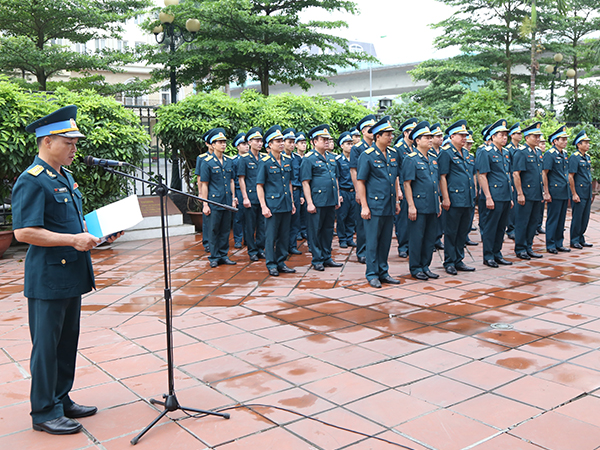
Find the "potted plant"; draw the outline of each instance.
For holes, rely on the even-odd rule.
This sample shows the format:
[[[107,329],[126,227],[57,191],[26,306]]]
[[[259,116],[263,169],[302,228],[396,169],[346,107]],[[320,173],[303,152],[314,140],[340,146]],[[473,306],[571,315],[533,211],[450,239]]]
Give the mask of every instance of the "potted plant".
[[[12,216],[10,212],[10,187],[7,179],[0,184],[0,259],[10,246],[13,240],[14,234],[12,228]]]
[[[195,228],[196,232],[202,232],[202,202],[198,200],[187,197],[187,210],[186,212]],[[197,175],[194,174],[191,178],[189,187],[192,194],[197,196],[198,194]]]

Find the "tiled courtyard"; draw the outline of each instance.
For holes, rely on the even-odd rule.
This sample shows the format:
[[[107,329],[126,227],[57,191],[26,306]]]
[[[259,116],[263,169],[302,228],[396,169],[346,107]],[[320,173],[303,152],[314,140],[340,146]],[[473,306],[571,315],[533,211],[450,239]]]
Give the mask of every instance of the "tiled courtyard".
[[[477,266],[477,272],[448,276],[442,270],[440,253],[434,255],[433,271],[441,274],[440,280],[424,282],[408,278],[408,262],[398,257],[393,244],[390,258],[391,274],[402,278],[400,287],[369,288],[352,249],[340,249],[335,241],[334,259],[345,263],[341,269],[328,268],[324,273],[309,270],[310,257],[304,242],[300,248],[305,254],[291,258],[289,263],[298,273],[269,278],[263,261],[250,264],[244,249],[232,252],[237,265],[210,269],[199,235],[171,238],[176,390],[181,405],[204,409],[230,408],[231,419],[189,417],[178,411],[161,420],[135,447],[143,449],[363,449],[592,450],[600,446],[600,214],[597,202],[586,238],[596,247],[555,255],[546,254],[543,236],[537,236],[534,249],[545,254],[542,260],[522,261],[514,259],[513,241],[505,240],[505,256],[516,263],[511,267],[494,269],[482,266],[481,246],[468,248],[467,264]],[[84,296],[77,375],[72,398],[79,403],[99,406],[99,414],[81,420],[85,432],[63,437],[32,431],[29,414],[29,342],[26,301],[22,295],[24,247],[12,247],[0,262],[0,449],[130,449],[130,440],[161,411],[147,401],[167,391],[162,256],[160,240],[118,243],[92,252],[99,290]],[[330,427],[310,418],[354,430],[361,434]],[[470,238],[480,241],[477,231]]]

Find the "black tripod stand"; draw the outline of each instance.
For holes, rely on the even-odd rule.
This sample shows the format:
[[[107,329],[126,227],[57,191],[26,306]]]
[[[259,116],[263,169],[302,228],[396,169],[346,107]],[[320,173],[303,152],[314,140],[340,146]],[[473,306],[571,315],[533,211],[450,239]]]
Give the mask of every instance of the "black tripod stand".
[[[216,412],[181,406],[178,401],[175,391],[174,380],[173,346],[172,311],[172,299],[171,295],[167,248],[167,235],[165,199],[169,190],[183,195],[192,198],[233,211],[237,211],[237,209],[230,206],[221,204],[192,195],[166,186],[162,181],[162,177],[158,174],[158,182],[156,183],[136,177],[126,173],[115,170],[109,167],[103,166],[105,170],[111,173],[120,175],[155,187],[160,199],[161,229],[165,288],[164,289],[167,347],[168,379],[168,394],[163,394],[163,401],[150,399],[150,403],[157,405],[161,405],[164,409],[149,425],[130,441],[133,445],[137,444],[140,438],[154,426],[161,419],[169,412],[179,410],[196,413],[219,416],[227,419],[231,418],[229,414]]]

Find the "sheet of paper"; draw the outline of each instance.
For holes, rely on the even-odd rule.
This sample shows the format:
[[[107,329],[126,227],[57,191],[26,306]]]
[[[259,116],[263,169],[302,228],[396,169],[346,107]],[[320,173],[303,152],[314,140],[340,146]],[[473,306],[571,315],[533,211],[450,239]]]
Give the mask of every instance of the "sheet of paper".
[[[138,200],[137,195],[131,195],[131,196],[100,208],[84,216],[89,233],[99,238],[105,238],[113,234],[130,228],[140,223],[143,219]]]

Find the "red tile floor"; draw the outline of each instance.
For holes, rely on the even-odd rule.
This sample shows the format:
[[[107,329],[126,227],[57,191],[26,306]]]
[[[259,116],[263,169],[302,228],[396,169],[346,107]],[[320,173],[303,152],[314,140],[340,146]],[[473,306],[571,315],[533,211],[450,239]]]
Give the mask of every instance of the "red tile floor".
[[[590,450],[600,448],[600,214],[596,204],[587,237],[596,247],[557,255],[545,254],[543,236],[536,237],[535,246],[545,258],[526,262],[514,259],[511,240],[505,241],[505,255],[515,262],[513,267],[493,269],[481,265],[481,246],[468,248],[467,262],[477,267],[477,272],[449,276],[442,272],[440,254],[434,254],[433,270],[442,275],[438,281],[420,282],[407,277],[408,267],[392,248],[390,259],[391,274],[402,278],[401,286],[374,290],[365,283],[364,266],[357,263],[353,250],[335,247],[334,258],[345,266],[320,273],[310,269],[306,245],[288,262],[298,273],[269,278],[263,262],[249,264],[245,249],[232,252],[237,265],[210,269],[198,235],[171,239],[174,328],[175,385],[180,404],[203,409],[231,408],[231,419],[189,417],[180,412],[171,413],[139,441],[138,448],[201,449],[365,449]],[[72,397],[79,403],[97,405],[100,411],[93,417],[80,419],[86,432],[62,438],[32,431],[28,405],[30,347],[23,284],[23,247],[13,247],[0,262],[0,449],[131,449],[130,440],[160,412],[147,401],[167,391],[166,348],[160,240],[117,243],[93,252],[98,290],[84,297],[77,376]],[[361,434],[328,426],[307,417],[354,430]],[[477,231],[470,236],[479,242]]]

